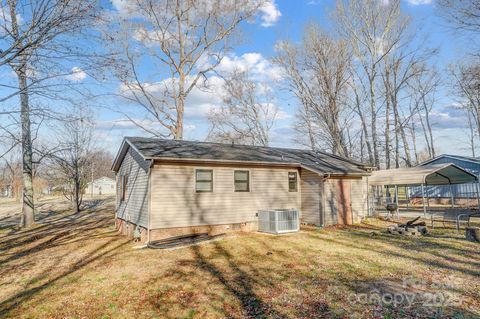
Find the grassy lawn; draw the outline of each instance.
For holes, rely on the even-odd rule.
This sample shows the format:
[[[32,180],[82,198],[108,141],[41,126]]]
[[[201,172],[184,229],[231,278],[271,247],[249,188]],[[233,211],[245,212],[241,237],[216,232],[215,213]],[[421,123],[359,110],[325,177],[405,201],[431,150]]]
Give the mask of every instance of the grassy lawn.
[[[227,236],[220,240],[175,250],[133,249],[134,244],[124,237],[117,235],[113,226],[113,203],[107,200],[77,216],[67,212],[47,215],[35,228],[24,231],[8,227],[0,228],[0,317],[23,318],[281,318],[450,318],[480,318],[480,245],[468,242],[451,230],[437,230],[423,238],[406,238],[386,234],[383,230],[386,224],[377,220],[370,220],[360,226],[338,229],[306,230],[296,234],[273,236],[256,233]],[[386,296],[384,302],[375,302],[375,296]],[[409,296],[410,300],[399,300],[401,296]],[[434,302],[433,307],[423,305]],[[393,303],[388,297],[397,298]]]

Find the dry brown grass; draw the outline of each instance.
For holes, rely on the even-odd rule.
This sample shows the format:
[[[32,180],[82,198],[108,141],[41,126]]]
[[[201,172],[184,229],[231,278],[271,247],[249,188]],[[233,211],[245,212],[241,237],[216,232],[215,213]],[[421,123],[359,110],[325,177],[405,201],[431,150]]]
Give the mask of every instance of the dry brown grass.
[[[131,248],[135,245],[126,238],[117,235],[113,227],[112,203],[108,202],[76,216],[67,212],[48,216],[37,227],[24,231],[7,229],[0,230],[0,317],[19,318],[287,318],[406,318],[426,318],[439,317],[472,318],[480,316],[479,245],[467,242],[450,230],[437,230],[425,238],[413,239],[389,235],[383,232],[384,222],[374,220],[357,227],[304,231],[296,234],[273,236],[255,233],[229,236],[221,240],[190,247],[168,251]],[[393,306],[359,302],[357,297],[373,291],[381,293],[405,293],[444,292],[454,300],[462,302],[446,307],[424,307],[418,298],[411,308],[404,304]],[[426,281],[413,287],[402,288],[403,279]]]

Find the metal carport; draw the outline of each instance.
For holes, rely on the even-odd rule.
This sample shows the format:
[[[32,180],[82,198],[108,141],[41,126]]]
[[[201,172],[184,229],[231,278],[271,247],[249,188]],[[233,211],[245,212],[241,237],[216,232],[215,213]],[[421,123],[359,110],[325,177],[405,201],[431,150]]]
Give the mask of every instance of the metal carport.
[[[398,205],[398,186],[406,186],[421,185],[422,189],[422,196],[424,215],[426,215],[427,209],[425,203],[425,192],[424,187],[428,185],[450,185],[476,182],[477,199],[480,207],[479,183],[476,176],[461,168],[453,164],[448,163],[446,164],[438,164],[434,165],[404,168],[373,171],[371,175],[368,179],[369,186],[395,186],[395,197]],[[452,208],[454,204],[453,192],[452,194]]]

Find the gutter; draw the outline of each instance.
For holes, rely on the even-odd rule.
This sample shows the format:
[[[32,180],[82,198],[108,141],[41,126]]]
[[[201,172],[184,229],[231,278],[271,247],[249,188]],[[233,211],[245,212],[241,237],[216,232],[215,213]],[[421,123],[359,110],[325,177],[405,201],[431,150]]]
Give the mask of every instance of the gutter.
[[[148,174],[148,210],[147,215],[148,219],[147,224],[147,246],[150,242],[151,224],[151,207],[152,201],[151,182],[151,173],[154,161],[152,160],[150,163]]]
[[[281,166],[298,167],[302,167],[301,163],[289,162],[275,162],[253,161],[230,160],[216,159],[203,159],[181,158],[159,157],[145,157],[146,160],[154,160],[163,162],[167,162],[194,163],[216,163],[235,164],[258,165]]]
[[[270,166],[289,167],[302,168],[313,172],[319,174],[324,174],[324,173],[304,165],[300,163],[292,162],[280,162],[248,161],[231,160],[213,159],[203,159],[181,158],[159,157],[145,157],[145,160],[157,161],[167,163],[189,163],[196,164],[200,163],[205,164],[224,164],[226,165],[237,164],[249,166],[259,165],[264,166]],[[344,173],[328,173],[328,175],[341,177],[350,176],[356,176],[360,177],[372,175],[370,172],[346,172]]]

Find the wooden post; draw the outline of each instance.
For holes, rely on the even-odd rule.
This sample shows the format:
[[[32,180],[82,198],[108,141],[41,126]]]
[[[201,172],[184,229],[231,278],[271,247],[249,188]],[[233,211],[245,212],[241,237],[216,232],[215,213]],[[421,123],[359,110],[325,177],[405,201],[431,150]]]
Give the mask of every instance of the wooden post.
[[[424,218],[426,218],[426,212],[427,212],[426,208],[425,197],[425,193],[424,184],[421,185],[422,197],[423,208],[424,214]]]
[[[409,206],[410,196],[409,192],[410,190],[408,186],[405,186],[406,203],[407,208],[407,210]]]
[[[395,202],[397,209],[396,207],[397,219],[399,219],[399,212],[398,197],[398,187],[399,186],[395,185]]]

